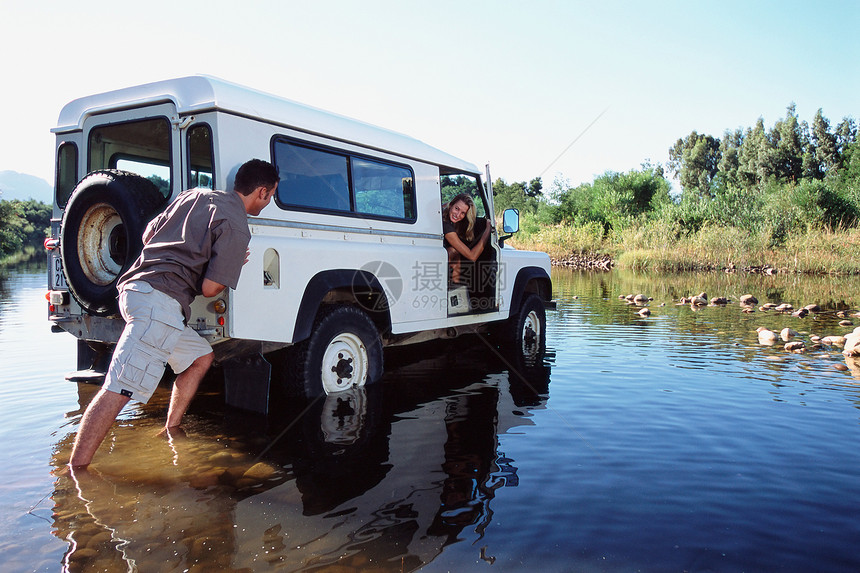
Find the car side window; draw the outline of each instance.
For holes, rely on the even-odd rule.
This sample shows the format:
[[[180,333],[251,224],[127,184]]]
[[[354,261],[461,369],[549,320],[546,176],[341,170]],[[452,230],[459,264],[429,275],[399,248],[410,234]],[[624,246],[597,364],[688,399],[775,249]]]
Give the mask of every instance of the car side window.
[[[302,142],[280,138],[274,141],[273,148],[274,161],[280,175],[280,181],[276,197],[276,203],[284,209],[332,212],[365,218],[393,219],[411,222],[416,219],[414,176],[412,170],[407,166]]]

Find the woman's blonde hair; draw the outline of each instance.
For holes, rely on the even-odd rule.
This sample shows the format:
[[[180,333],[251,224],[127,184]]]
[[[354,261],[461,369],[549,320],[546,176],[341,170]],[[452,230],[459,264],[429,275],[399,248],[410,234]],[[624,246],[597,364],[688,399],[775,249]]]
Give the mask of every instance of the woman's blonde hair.
[[[476,207],[473,199],[469,194],[461,193],[452,198],[445,206],[443,210],[443,218],[448,219],[451,206],[460,201],[464,202],[469,207],[463,220],[455,224],[455,226],[458,236],[466,242],[471,242],[474,238],[474,230],[476,218]]]

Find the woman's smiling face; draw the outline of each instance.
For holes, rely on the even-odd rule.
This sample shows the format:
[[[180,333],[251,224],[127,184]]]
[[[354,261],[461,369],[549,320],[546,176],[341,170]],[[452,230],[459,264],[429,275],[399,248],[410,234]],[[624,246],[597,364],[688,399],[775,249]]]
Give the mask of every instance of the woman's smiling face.
[[[449,211],[449,218],[452,223],[457,223],[463,219],[468,211],[469,207],[464,200],[460,200],[450,206]]]

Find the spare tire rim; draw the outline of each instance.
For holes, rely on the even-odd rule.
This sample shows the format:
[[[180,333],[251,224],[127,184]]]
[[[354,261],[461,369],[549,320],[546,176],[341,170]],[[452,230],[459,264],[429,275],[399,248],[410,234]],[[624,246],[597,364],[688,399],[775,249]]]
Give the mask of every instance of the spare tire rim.
[[[338,392],[354,387],[363,387],[366,383],[368,371],[368,357],[367,350],[360,337],[352,333],[341,333],[333,338],[329,343],[324,353],[321,368],[321,378],[323,390],[327,394]]]
[[[106,286],[112,283],[121,272],[126,260],[128,244],[124,226],[121,217],[113,207],[106,203],[98,203],[87,210],[82,219],[78,231],[77,248],[81,269],[89,281],[96,285]]]

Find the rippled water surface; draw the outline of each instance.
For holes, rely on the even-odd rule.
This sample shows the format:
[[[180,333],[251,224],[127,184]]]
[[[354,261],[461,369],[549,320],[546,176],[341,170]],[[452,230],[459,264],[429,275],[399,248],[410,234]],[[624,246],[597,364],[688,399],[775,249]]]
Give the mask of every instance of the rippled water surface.
[[[308,404],[277,398],[267,419],[224,407],[216,371],[192,406],[182,435],[160,436],[170,389],[162,387],[147,406],[131,405],[122,414],[87,472],[73,477],[63,470],[83,409],[96,389],[62,379],[76,364],[74,338],[52,333],[46,320],[45,274],[39,265],[3,271],[0,288],[0,451],[4,460],[0,490],[0,560],[4,571],[510,571],[856,571],[860,566],[858,504],[860,500],[860,365],[842,356],[838,348],[813,348],[809,337],[849,333],[835,312],[857,309],[856,280],[722,275],[670,276],[554,272],[556,310],[548,313],[548,349],[543,365],[512,364],[479,338],[386,351],[387,373],[379,388]],[[802,319],[771,312],[742,313],[738,303],[694,309],[674,301],[699,292],[735,299],[749,291],[762,302],[818,303],[825,311]],[[757,326],[795,329],[809,349],[802,355],[757,343]],[[639,293],[651,296],[651,316],[642,318],[618,296]]]

